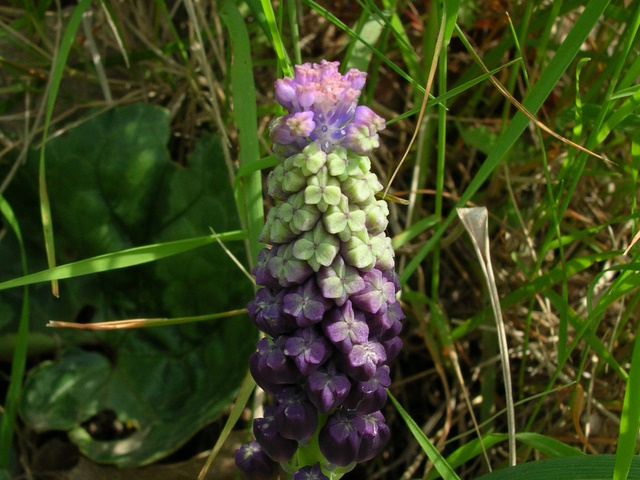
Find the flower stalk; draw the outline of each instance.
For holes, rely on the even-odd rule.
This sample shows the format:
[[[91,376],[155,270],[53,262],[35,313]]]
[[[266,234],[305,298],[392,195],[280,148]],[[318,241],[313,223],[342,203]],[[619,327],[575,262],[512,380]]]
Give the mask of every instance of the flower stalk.
[[[337,480],[359,463],[371,459],[383,449],[390,435],[381,411],[387,399],[386,388],[390,385],[389,364],[397,355],[402,343],[398,336],[404,315],[395,297],[401,287],[394,269],[394,255],[390,240],[386,235],[388,205],[375,196],[384,188],[371,170],[369,155],[379,144],[378,132],[385,127],[385,121],[367,107],[356,104],[367,75],[353,68],[343,75],[338,72],[338,62],[325,62],[295,66],[295,76],[276,81],[275,98],[289,112],[271,122],[270,137],[280,162],[267,178],[268,193],[276,204],[269,212],[260,239],[265,244],[253,273],[260,288],[247,308],[252,321],[264,334],[250,360],[250,370],[257,384],[276,399],[252,425],[256,441],[236,451],[236,462],[248,480],[272,479],[278,462],[291,480]]]

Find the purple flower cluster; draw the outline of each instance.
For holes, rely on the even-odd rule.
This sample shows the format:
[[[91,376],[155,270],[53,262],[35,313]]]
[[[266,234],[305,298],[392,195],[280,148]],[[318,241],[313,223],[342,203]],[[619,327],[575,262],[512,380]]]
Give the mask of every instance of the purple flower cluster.
[[[290,112],[271,123],[271,138],[281,163],[268,175],[268,192],[277,204],[269,212],[260,240],[271,247],[262,249],[253,272],[260,287],[248,308],[251,320],[266,336],[257,343],[257,351],[250,357],[250,370],[257,384],[275,397],[274,405],[265,408],[264,417],[254,419],[253,430],[257,442],[243,447],[236,455],[236,462],[250,479],[268,478],[269,459],[282,464],[297,479],[340,478],[336,471],[374,457],[385,445],[390,432],[380,411],[386,401],[390,381],[388,364],[397,356],[402,343],[398,336],[404,315],[395,297],[400,287],[394,268],[394,252],[386,233],[388,209],[386,202],[375,197],[382,189],[366,155],[378,145],[378,130],[384,129],[385,121],[367,107],[356,105],[367,74],[354,69],[341,76],[337,62],[297,65],[294,77],[276,81],[276,100]]]

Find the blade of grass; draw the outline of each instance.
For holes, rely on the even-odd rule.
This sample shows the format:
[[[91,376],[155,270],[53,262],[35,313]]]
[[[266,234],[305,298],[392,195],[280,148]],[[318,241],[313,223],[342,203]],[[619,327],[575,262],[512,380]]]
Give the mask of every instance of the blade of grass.
[[[114,330],[143,328],[158,327],[172,325],[176,325],[221,319],[236,316],[247,312],[247,308],[243,308],[220,313],[186,317],[164,318],[132,319],[110,321],[91,323],[90,324],[59,321],[52,320],[48,322],[47,327],[58,328],[69,328],[79,330]]]
[[[291,77],[295,76],[293,70],[278,28],[272,4],[269,0],[261,0],[262,8],[269,28],[272,44],[277,56],[279,66],[285,76]],[[243,30],[246,30],[243,19]]]
[[[198,480],[204,480],[210,467],[233,428],[239,419],[256,385],[250,373],[248,373],[241,387],[228,419],[206,462],[198,476]]]
[[[537,84],[533,86],[523,105],[528,111],[535,114],[569,66],[579,51],[585,40],[600,18],[610,1],[604,0],[593,0],[586,5],[582,13],[552,59],[542,74]],[[465,205],[489,177],[529,124],[529,118],[519,111],[504,132],[500,135],[494,147],[456,204],[457,207]],[[451,212],[442,224],[433,234],[429,241],[417,252],[413,258],[400,274],[400,282],[404,284],[443,235],[456,216],[455,208]],[[460,37],[464,35],[456,25],[456,31]]]
[[[291,41],[292,47],[294,51],[294,60],[296,64],[301,64],[302,60],[300,48],[300,43],[298,21],[297,22],[298,15],[297,2],[290,1],[286,2],[287,10],[287,14],[289,22],[291,33]]]
[[[425,88],[420,85],[411,77],[390,60],[380,51],[370,44],[351,29],[343,22],[334,15],[328,10],[312,0],[304,0],[304,2],[349,35],[363,43],[368,48],[389,67],[408,82],[419,91],[423,93],[425,92]]]
[[[411,417],[403,408],[391,393],[387,391],[390,399],[409,428],[409,429],[416,440],[433,464],[435,468],[445,480],[460,480],[459,478],[453,469],[442,456]]]
[[[572,456],[584,456],[584,454],[579,450],[555,439],[541,434],[524,432],[516,434],[517,440],[530,447],[552,458],[558,458]],[[445,459],[453,469],[477,457],[482,451],[482,446],[486,449],[491,447],[508,439],[508,434],[501,434],[496,433],[483,436],[482,439],[474,439],[467,442],[452,453]],[[437,472],[431,472],[426,478],[426,480],[434,480],[440,477]]]
[[[563,276],[562,279],[562,297],[564,301],[559,312],[558,343],[558,355],[561,359],[565,354],[568,338],[568,322],[567,318],[568,298],[568,288],[566,272],[566,262],[563,245],[558,249]],[[560,228],[560,220],[556,210],[557,202],[553,193],[551,175],[548,164],[547,152],[545,148],[541,148],[540,150],[547,194],[548,196],[548,207],[551,212],[553,228],[558,239],[562,236]],[[531,89],[530,81],[524,60],[521,63],[523,76],[527,90]],[[514,43],[520,58],[524,57],[520,44],[519,38],[514,32]],[[539,145],[545,145],[540,126],[536,122],[536,132]],[[530,15],[529,6],[527,6],[527,15]],[[509,22],[513,29],[511,22],[511,18],[509,16]],[[539,272],[533,271],[534,276]]]
[[[246,239],[246,231],[232,231],[214,235],[208,235],[170,242],[142,246],[102,255],[59,266],[0,283],[0,291],[21,286],[44,282],[69,278],[133,266],[155,261],[215,243],[220,239],[226,241],[236,241]]]
[[[18,407],[22,389],[22,383],[26,364],[29,329],[29,302],[28,287],[25,285],[18,329],[11,366],[11,371],[8,388],[4,404],[4,410],[0,424],[0,469],[8,469],[12,447],[12,443]],[[4,197],[0,196],[0,211],[17,238],[19,244],[22,270],[25,276],[27,273],[26,255],[19,225],[11,207]]]
[[[224,0],[220,12],[229,32],[233,46],[233,62],[230,73],[234,97],[234,113],[239,132],[238,136],[240,147],[238,155],[241,169],[260,160],[259,145],[259,137],[257,129],[257,104],[251,56],[251,45],[245,23],[234,1]],[[262,193],[262,181],[260,172],[256,171],[242,177],[243,186],[240,199],[236,198],[238,205],[238,210],[243,213],[242,219],[248,231],[250,257],[249,262],[250,267],[255,264],[258,254],[262,246],[258,240],[264,223],[264,211]]]
[[[372,51],[366,46],[375,44],[378,42],[384,30],[384,23],[372,13],[364,8],[359,18],[354,32],[368,43],[366,44],[354,39],[350,42],[341,64],[341,70],[346,71],[350,68],[356,68],[362,71],[368,71],[372,56]]]
[[[496,471],[490,474],[481,476],[478,480],[510,480],[516,478],[520,480],[556,480],[560,477],[564,480],[611,480],[614,467],[614,455],[599,454],[601,455],[590,455],[555,458],[535,461]],[[640,457],[634,457],[629,472],[628,480],[640,480]]]
[[[606,100],[600,108],[590,134],[585,143],[586,149],[594,149],[600,142],[604,140],[603,133],[608,127],[603,125],[613,105],[611,98],[615,90],[624,65],[640,25],[640,4],[634,4],[635,9],[631,17],[631,21],[627,23],[624,33],[620,36],[620,41],[617,46],[622,49],[612,57],[612,61],[607,63],[609,68],[614,67],[614,71],[608,80],[609,84],[605,96]],[[558,208],[558,217],[562,218],[568,207],[586,165],[587,155],[581,151],[571,162],[571,167],[567,187],[563,187],[565,191],[564,198]],[[540,248],[540,256],[537,263],[539,267],[548,250],[548,246],[551,241],[552,231],[545,236]],[[597,3],[604,3],[605,8],[609,1],[595,2],[589,3],[585,9],[584,14],[593,5]],[[617,116],[619,109],[611,117]]]
[[[71,15],[58,49],[53,61],[49,81],[47,88],[45,117],[42,136],[43,142],[40,153],[39,180],[40,209],[44,235],[46,252],[49,268],[55,267],[55,249],[51,211],[46,185],[45,152],[47,136],[59,88],[70,51],[75,41],[76,34],[81,23],[84,12],[91,4],[93,0],[81,0]],[[52,294],[58,298],[59,291],[57,282],[52,280]]]
[[[637,335],[635,341],[627,383],[623,402],[620,427],[618,437],[613,476],[613,480],[622,480],[628,478],[629,471],[637,449],[637,439],[640,426],[640,387],[640,335]]]
[[[416,139],[420,130],[419,127],[422,123],[428,99],[428,92],[430,92],[437,67],[439,56],[443,46],[445,30],[445,22],[443,21],[440,25],[434,49],[434,53],[433,60],[430,65],[425,88],[425,94],[423,98],[421,109],[416,124],[416,128],[403,156],[398,163],[384,190],[384,195],[386,195],[397,174],[401,168],[410,151],[412,146]]]
[[[490,77],[511,66],[521,61],[521,58],[516,58],[499,67],[481,75],[459,86],[447,91],[447,92],[427,101],[426,107],[429,108],[440,103],[443,103],[452,98],[468,90],[474,86],[486,80]],[[387,126],[404,119],[412,116],[420,112],[422,106],[417,106],[386,122]]]

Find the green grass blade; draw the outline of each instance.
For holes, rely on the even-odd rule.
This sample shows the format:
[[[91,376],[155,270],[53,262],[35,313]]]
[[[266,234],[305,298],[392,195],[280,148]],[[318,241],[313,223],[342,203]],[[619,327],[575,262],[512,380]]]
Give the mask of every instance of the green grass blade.
[[[39,179],[40,208],[43,228],[46,252],[49,268],[55,267],[55,249],[51,211],[47,190],[46,181],[45,156],[46,141],[56,99],[59,88],[70,51],[75,41],[76,34],[82,20],[83,13],[91,4],[93,0],[82,0],[74,10],[66,28],[53,64],[49,82],[43,131],[43,143],[40,154]],[[58,286],[56,281],[52,281],[52,290],[54,295],[58,297]]]
[[[437,104],[444,103],[448,100],[468,90],[474,86],[486,80],[490,77],[511,66],[521,61],[521,58],[516,58],[499,67],[481,75],[461,85],[450,90],[443,94],[428,101],[425,108],[430,108]],[[417,106],[386,122],[387,126],[392,124],[398,121],[415,115],[419,113],[421,109],[421,106]]]
[[[637,438],[640,425],[640,335],[637,335],[635,341],[622,409],[621,421],[620,426],[613,475],[613,480],[622,480],[629,477],[628,476],[637,448]]]
[[[160,259],[165,258],[221,241],[231,241],[244,240],[246,236],[246,231],[233,231],[214,235],[197,237],[159,244],[155,244],[138,247],[98,256],[68,264],[59,266],[0,283],[0,291],[11,288],[38,283],[69,278],[128,267],[156,261]]]
[[[356,28],[356,33],[367,42],[366,44],[356,40],[351,41],[342,61],[341,66],[342,71],[346,71],[350,68],[356,68],[362,71],[368,71],[372,56],[372,52],[367,45],[372,45],[378,42],[384,30],[384,25],[376,15],[364,8]]]
[[[556,458],[572,456],[585,456],[582,452],[573,447],[548,436],[536,433],[532,433],[522,432],[515,435],[518,441],[552,458]],[[465,443],[446,458],[447,462],[453,469],[477,457],[482,453],[482,449],[480,445],[480,439],[476,438]],[[485,448],[489,449],[497,444],[508,440],[508,434],[488,434],[483,436],[481,440]],[[426,480],[433,480],[440,477],[437,471],[432,471],[426,478]]]
[[[444,14],[445,22],[444,41],[444,45],[448,45],[451,39],[456,23],[457,17],[460,7],[461,0],[444,0]]]
[[[219,313],[207,314],[195,316],[166,318],[145,318],[108,321],[92,323],[79,323],[51,320],[46,327],[59,328],[72,328],[82,330],[110,330],[161,327],[172,325],[179,325],[200,322],[225,319],[247,313],[247,309],[243,308]]]
[[[257,129],[257,105],[251,57],[251,45],[244,20],[233,0],[225,0],[222,5],[221,13],[232,40],[234,59],[231,69],[231,79],[234,96],[234,112],[239,131],[239,161],[241,168],[248,166],[260,160],[259,145],[259,137]],[[262,194],[262,183],[260,171],[256,171],[242,177],[243,186],[241,204],[237,206],[239,211],[244,213],[243,221],[248,231],[250,256],[249,265],[254,265],[261,247],[259,240],[264,221],[264,212]]]
[[[390,60],[381,52],[356,33],[328,10],[312,0],[304,0],[304,2],[319,13],[355,39],[360,41],[388,66],[396,73],[402,77],[421,93],[425,93],[424,87],[420,85],[411,77]],[[429,98],[433,98],[431,94]]]
[[[23,378],[26,365],[27,349],[29,330],[29,302],[28,287],[25,286],[17,336],[15,342],[15,348],[12,360],[9,385],[4,405],[4,411],[1,418],[0,433],[0,469],[5,469],[9,467],[11,448],[19,401],[21,395]],[[27,274],[26,254],[19,225],[11,208],[4,198],[0,195],[0,211],[18,239],[20,251],[22,270],[25,275]]]
[[[459,480],[459,478],[453,469],[442,456],[415,422],[390,392],[387,393],[389,397],[403,419],[406,423],[414,437],[433,464],[435,468],[445,480]]]
[[[228,419],[209,456],[198,477],[198,480],[204,480],[209,469],[227,438],[240,417],[256,385],[251,375],[248,372],[241,387]]]
[[[523,480],[611,480],[614,466],[614,455],[587,455],[583,456],[577,456],[547,459],[521,464],[515,467],[498,470],[479,478],[478,480],[510,480],[514,479]],[[632,460],[628,480],[640,480],[640,457],[635,456]]]
[[[503,310],[529,299],[538,293],[543,292],[558,284],[562,279],[563,272],[561,266],[557,266],[552,269],[543,275],[509,293],[501,299],[501,307]],[[602,253],[594,254],[568,260],[566,264],[566,276],[570,277],[584,271],[589,268],[595,263],[619,256],[620,252],[604,252]],[[488,308],[479,314],[475,315],[453,330],[452,334],[455,339],[461,338],[469,333],[479,326],[486,317],[492,313]]]
[[[587,4],[582,13],[541,76],[537,84],[533,86],[523,105],[530,112],[535,114],[573,61],[587,37],[601,17],[610,1],[604,0],[593,0]],[[524,114],[519,111],[497,141],[494,147],[457,203],[456,207],[464,206],[481,187],[509,151],[526,128],[530,121]],[[430,240],[423,246],[400,274],[400,282],[404,284],[436,244],[455,218],[456,213],[454,208],[438,229],[434,233]],[[456,33],[462,38],[464,34],[456,24]]]
[[[279,61],[279,65],[285,76],[293,77],[294,73],[278,28],[272,4],[269,0],[261,0],[262,8],[268,25],[272,43]],[[225,10],[230,8],[230,2],[226,1],[223,3]],[[244,25],[244,20],[242,20],[242,30],[246,31],[246,27]],[[233,5],[237,13],[237,8],[233,2]],[[233,98],[238,98],[243,95],[238,95]]]

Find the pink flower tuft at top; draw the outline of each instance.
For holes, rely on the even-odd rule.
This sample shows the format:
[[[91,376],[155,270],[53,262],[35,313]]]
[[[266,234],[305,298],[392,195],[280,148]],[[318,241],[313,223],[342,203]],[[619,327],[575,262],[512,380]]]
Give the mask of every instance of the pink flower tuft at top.
[[[336,145],[361,155],[369,153],[379,145],[377,132],[385,128],[385,121],[366,106],[358,106],[357,103],[367,74],[353,68],[343,75],[338,72],[339,63],[323,60],[318,64],[306,63],[295,67],[295,77],[276,80],[275,91],[276,100],[290,113],[272,121],[270,136],[277,154],[284,158],[300,152],[313,141],[319,141],[321,148],[327,153]]]

